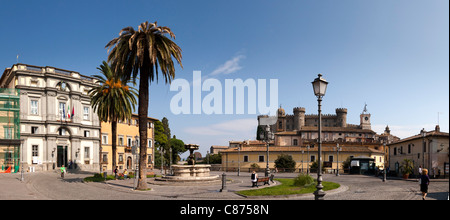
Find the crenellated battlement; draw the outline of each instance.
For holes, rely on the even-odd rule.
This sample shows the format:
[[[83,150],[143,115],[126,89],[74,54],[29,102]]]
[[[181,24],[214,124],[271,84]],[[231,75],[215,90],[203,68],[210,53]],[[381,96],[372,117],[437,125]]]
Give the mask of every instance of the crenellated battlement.
[[[301,112],[305,113],[306,111],[304,107],[296,107],[293,109],[294,113],[297,112]]]
[[[336,113],[347,113],[347,108],[336,108]]]

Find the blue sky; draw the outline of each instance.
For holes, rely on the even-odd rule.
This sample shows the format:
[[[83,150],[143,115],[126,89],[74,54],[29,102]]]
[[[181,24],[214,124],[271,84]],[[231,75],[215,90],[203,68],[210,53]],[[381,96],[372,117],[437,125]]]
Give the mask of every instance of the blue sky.
[[[192,81],[192,71],[201,70],[203,76],[211,74],[223,83],[225,79],[278,79],[278,100],[287,113],[292,114],[292,109],[297,106],[305,107],[307,114],[317,113],[317,102],[312,90],[311,83],[319,72],[330,83],[323,101],[323,113],[333,114],[338,107],[348,108],[348,123],[357,124],[365,103],[371,115],[372,128],[380,134],[388,124],[394,136],[405,137],[416,134],[423,128],[431,131],[437,123],[439,113],[441,131],[449,131],[449,2],[445,0],[416,1],[412,0],[386,0],[374,1],[354,0],[330,1],[292,0],[270,1],[208,1],[204,0],[134,1],[11,1],[0,0],[0,67],[7,68],[16,63],[18,53],[20,63],[42,66],[51,66],[80,72],[85,75],[98,74],[97,68],[107,57],[107,51],[104,47],[110,40],[118,36],[120,29],[132,25],[136,30],[140,23],[147,21],[170,27],[176,36],[175,42],[183,49],[183,69],[177,68],[176,77]],[[200,152],[204,155],[211,145],[228,145],[229,140],[255,139],[257,114],[229,115],[173,115],[169,107],[170,101],[176,93],[169,90],[169,86],[161,82],[151,84],[149,115],[159,119],[168,117],[173,134],[187,143],[201,144]]]

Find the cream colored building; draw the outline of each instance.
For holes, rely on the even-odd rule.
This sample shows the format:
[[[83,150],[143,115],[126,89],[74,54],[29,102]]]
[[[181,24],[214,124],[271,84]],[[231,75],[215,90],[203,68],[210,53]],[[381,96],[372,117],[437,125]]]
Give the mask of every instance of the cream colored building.
[[[125,169],[130,171],[136,168],[137,162],[137,158],[132,153],[132,148],[136,143],[136,139],[139,143],[139,120],[137,114],[133,114],[131,120],[119,121],[117,125],[117,147],[116,156],[117,160],[116,163],[121,173]],[[112,163],[112,142],[111,123],[101,122],[101,162],[102,170],[110,172],[113,170]],[[158,121],[157,119],[148,117],[147,142],[147,169],[153,169],[154,165],[154,122]],[[139,147],[138,149],[136,153],[139,153]]]
[[[435,130],[422,132],[416,135],[406,138],[397,141],[389,144],[389,165],[391,171],[396,171],[399,175],[401,171],[400,168],[405,158],[412,161],[414,165],[414,174],[418,176],[418,167],[427,168],[429,171],[429,175],[438,175],[440,169],[442,177],[444,174],[446,164],[448,171],[449,157],[449,133],[441,132],[439,126],[436,126]]]
[[[347,158],[358,157],[369,157],[374,158],[375,166],[384,169],[385,157],[383,146],[371,144],[364,144],[348,142],[344,143],[339,143],[340,150],[338,155],[336,148],[336,143],[332,142],[324,142],[322,145],[322,158],[326,173],[332,173],[336,172],[338,165],[340,174],[344,172],[343,163]],[[239,143],[233,140],[229,149],[221,151],[222,159],[222,170],[235,171],[240,167],[241,171],[250,171],[253,163],[262,169],[265,169],[267,165],[267,147],[264,141],[244,141]],[[306,172],[306,170],[312,163],[318,159],[318,149],[317,144],[307,143],[307,145],[301,146],[269,146],[269,169],[275,169],[275,161],[280,155],[284,154],[291,155],[296,163],[296,172],[301,171]]]

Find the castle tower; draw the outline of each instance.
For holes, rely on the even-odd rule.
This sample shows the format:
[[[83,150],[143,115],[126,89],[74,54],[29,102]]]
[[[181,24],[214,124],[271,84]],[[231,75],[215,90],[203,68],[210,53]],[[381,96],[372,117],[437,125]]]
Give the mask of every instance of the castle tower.
[[[279,132],[286,131],[286,117],[285,110],[280,106],[280,107],[277,112],[278,120],[276,126],[276,131]]]
[[[336,108],[337,122],[337,126],[340,127],[347,127],[346,119],[347,117],[347,109],[345,108]]]
[[[368,114],[367,108],[367,104],[365,104],[364,109],[361,115],[360,116],[360,127],[363,129],[369,129],[369,130],[371,129],[371,125],[370,118],[371,114],[369,112]]]
[[[294,130],[300,130],[305,124],[305,108],[301,107],[296,107],[293,109],[294,115]]]

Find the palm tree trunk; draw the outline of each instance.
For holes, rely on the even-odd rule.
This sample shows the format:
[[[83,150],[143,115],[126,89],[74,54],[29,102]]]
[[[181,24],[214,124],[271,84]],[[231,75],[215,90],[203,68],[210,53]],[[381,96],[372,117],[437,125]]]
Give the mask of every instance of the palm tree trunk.
[[[147,117],[148,113],[149,91],[149,75],[152,73],[148,73],[153,70],[146,65],[144,65],[140,70],[139,95],[138,118],[139,116],[139,142],[140,146],[139,155],[139,175],[138,180],[137,189],[143,190],[147,190],[147,180],[146,176],[147,160],[147,136],[148,138],[147,130],[148,122]]]
[[[117,162],[116,154],[117,156],[117,120],[115,119],[113,119],[111,123],[112,142],[112,170],[114,174],[114,169],[115,169],[117,165],[116,160]]]

